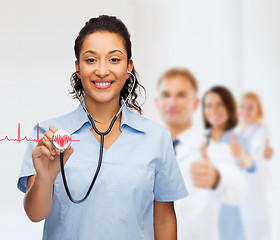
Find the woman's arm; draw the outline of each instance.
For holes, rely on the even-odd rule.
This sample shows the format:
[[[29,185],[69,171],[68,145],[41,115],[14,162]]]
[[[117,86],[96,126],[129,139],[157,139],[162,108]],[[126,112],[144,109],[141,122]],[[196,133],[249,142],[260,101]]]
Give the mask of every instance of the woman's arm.
[[[27,185],[27,190],[24,199],[24,208],[29,219],[34,222],[38,222],[46,218],[47,218],[50,213],[52,205],[53,183],[54,182],[44,180],[39,178],[37,175],[33,175],[28,178]]]
[[[34,167],[36,171],[36,175],[30,176],[27,182],[27,190],[24,199],[24,208],[30,220],[34,222],[38,222],[48,217],[50,213],[52,205],[53,186],[55,181],[56,177],[60,171],[60,157],[59,150],[54,148],[52,141],[53,134],[58,130],[52,125],[44,135],[32,152],[32,158]],[[74,150],[72,147],[70,147],[64,150],[64,163],[66,162]]]
[[[172,202],[164,202],[154,201],[154,232],[155,240],[176,240],[177,238],[177,225],[176,216],[174,208],[174,203]]]

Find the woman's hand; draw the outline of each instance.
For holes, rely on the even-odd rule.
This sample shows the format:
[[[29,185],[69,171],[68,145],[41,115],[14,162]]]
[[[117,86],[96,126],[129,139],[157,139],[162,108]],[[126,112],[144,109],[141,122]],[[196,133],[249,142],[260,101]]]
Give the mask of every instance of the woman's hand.
[[[36,147],[33,149],[32,154],[33,164],[36,171],[36,177],[42,180],[54,182],[57,176],[61,169],[60,168],[60,150],[55,148],[52,142],[52,138],[57,129],[55,126],[50,126],[48,131],[46,131],[44,135],[40,140]],[[74,150],[70,145],[68,148],[64,150],[64,165],[66,161],[67,161]]]
[[[55,148],[52,142],[52,138],[57,129],[52,125],[44,135],[32,152],[32,156],[34,167],[36,171],[36,175],[29,176],[27,183],[27,190],[24,199],[24,208],[27,214],[31,221],[38,222],[48,217],[51,211],[52,205],[53,184],[57,176],[60,171],[60,150],[56,149]],[[73,147],[68,147],[70,148],[64,150],[64,163],[68,160],[70,156],[73,152]]]
[[[199,160],[192,162],[191,167],[191,173],[192,179],[194,186],[201,188],[214,189],[216,188],[219,183],[220,179],[220,175],[218,171],[212,163],[207,153],[206,146],[205,142],[203,142],[201,146],[201,157]]]
[[[249,169],[251,168],[253,164],[253,160],[251,156],[248,152],[244,152],[240,143],[236,139],[235,133],[233,132],[232,131],[231,140],[230,146],[233,157],[239,161],[239,165],[243,168],[245,169]]]
[[[273,154],[273,149],[270,145],[270,142],[268,138],[267,138],[265,142],[265,145],[263,151],[263,158],[266,160],[270,160],[272,158]]]
[[[231,141],[230,146],[232,154],[235,159],[240,159],[242,155],[242,151],[243,152],[241,144],[236,139],[235,133],[233,132],[232,131],[231,137]]]

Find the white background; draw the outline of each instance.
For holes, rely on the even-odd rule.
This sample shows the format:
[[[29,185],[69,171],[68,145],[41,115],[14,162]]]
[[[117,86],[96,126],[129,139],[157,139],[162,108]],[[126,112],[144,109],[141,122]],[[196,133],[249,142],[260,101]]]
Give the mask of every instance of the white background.
[[[273,177],[275,184],[275,212],[277,227],[280,222],[280,201],[279,173],[280,117],[279,108],[280,82],[280,0],[224,0],[140,1],[116,0],[108,1],[12,1],[1,3],[0,26],[0,68],[0,108],[1,112],[0,139],[6,137],[17,138],[18,123],[21,123],[21,136],[29,136],[32,128],[37,122],[74,110],[78,105],[78,100],[73,100],[68,94],[70,76],[74,70],[74,56],[73,45],[78,32],[89,18],[104,14],[112,14],[123,20],[132,35],[134,64],[147,91],[147,99],[143,107],[145,116],[157,122],[161,121],[154,104],[154,98],[156,94],[156,82],[160,74],[168,68],[176,66],[189,68],[198,77],[200,88],[200,97],[210,87],[215,84],[222,84],[230,88],[238,99],[244,91],[251,90],[258,92],[262,98],[265,111],[266,124],[271,131],[271,141],[275,151],[273,162]],[[0,179],[1,183],[0,214],[0,239],[41,239],[43,222],[35,224],[29,221],[24,212],[22,205],[23,195],[16,186],[21,165],[27,143],[0,141]],[[198,127],[201,123],[201,114],[199,110],[195,117],[195,123]]]

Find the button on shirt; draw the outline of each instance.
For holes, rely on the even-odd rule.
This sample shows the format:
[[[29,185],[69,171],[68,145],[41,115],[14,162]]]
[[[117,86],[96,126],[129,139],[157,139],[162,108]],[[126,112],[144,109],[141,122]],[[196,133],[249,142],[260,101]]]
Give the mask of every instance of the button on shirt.
[[[83,240],[96,239],[109,240],[116,239],[127,240],[154,239],[153,224],[153,201],[174,201],[187,196],[187,191],[174,154],[170,133],[161,126],[131,111],[124,105],[121,118],[121,134],[108,150],[104,149],[102,166],[94,186],[87,200],[80,204],[73,204],[69,199],[65,191],[62,180],[61,173],[59,173],[54,183],[54,189],[51,213],[45,221],[43,239],[54,240],[61,240],[76,239]],[[100,144],[90,131],[91,125],[80,103],[76,110],[61,116],[44,121],[39,124],[39,140],[51,125],[70,132],[72,139],[80,141],[72,141],[73,153],[65,164],[65,172],[71,194],[76,199],[81,199],[86,192],[92,179],[97,166]],[[37,146],[37,141],[29,141],[25,154],[18,182],[18,187],[21,191],[26,192],[27,178],[36,173],[32,160],[32,150]],[[37,139],[37,129],[35,125],[29,139]]]

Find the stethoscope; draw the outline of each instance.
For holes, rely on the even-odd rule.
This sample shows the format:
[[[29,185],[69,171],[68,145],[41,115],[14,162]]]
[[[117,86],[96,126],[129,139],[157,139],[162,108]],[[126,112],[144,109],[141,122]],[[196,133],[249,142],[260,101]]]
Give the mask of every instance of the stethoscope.
[[[71,136],[67,131],[63,130],[59,130],[54,134],[52,139],[53,143],[56,148],[60,149],[60,161],[61,173],[63,181],[64,187],[69,198],[72,202],[77,204],[82,202],[86,200],[90,193],[96,180],[100,170],[103,156],[104,138],[111,130],[114,124],[126,103],[130,97],[135,85],[136,80],[134,74],[128,71],[127,71],[133,78],[133,84],[126,99],[125,100],[117,113],[114,115],[108,128],[105,132],[100,132],[96,127],[94,121],[99,122],[92,117],[92,116],[87,110],[80,95],[78,95],[73,83],[72,79],[76,73],[72,74],[70,81],[73,88],[76,96],[80,102],[93,128],[96,133],[101,136],[100,145],[99,158],[98,165],[95,172],[94,176],[90,185],[87,192],[83,198],[79,200],[75,200],[72,196],[69,190],[65,174],[63,159],[63,151],[70,146],[71,142]]]

